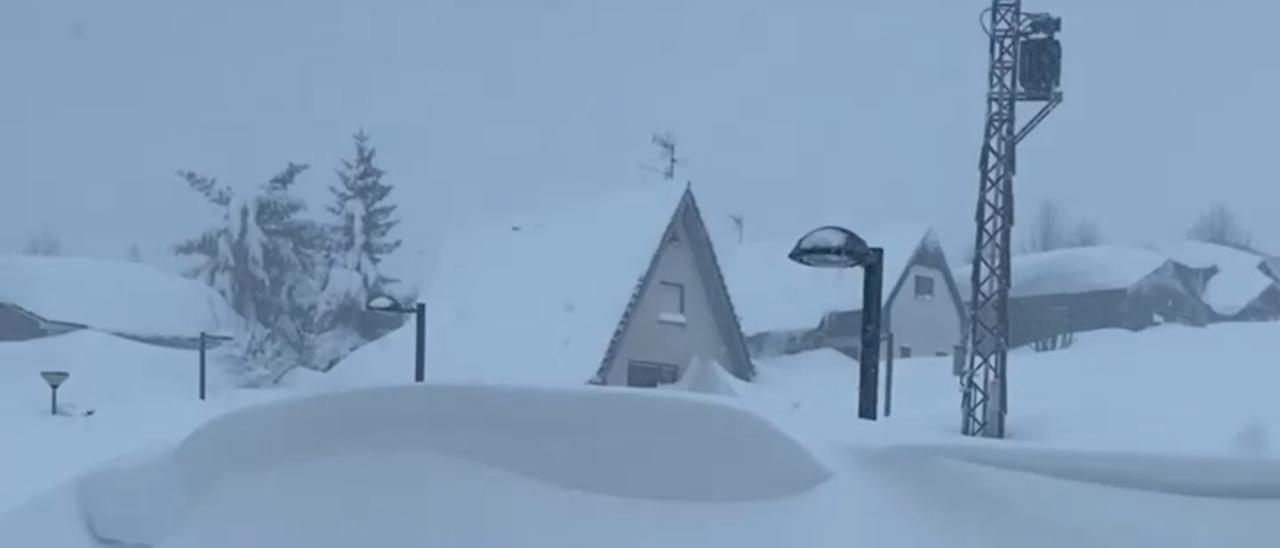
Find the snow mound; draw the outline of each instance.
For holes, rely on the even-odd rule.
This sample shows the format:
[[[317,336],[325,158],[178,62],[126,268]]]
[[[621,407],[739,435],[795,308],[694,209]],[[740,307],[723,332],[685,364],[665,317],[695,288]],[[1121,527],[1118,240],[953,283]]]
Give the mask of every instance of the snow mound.
[[[81,484],[85,515],[96,535],[114,542],[153,544],[168,536],[223,483],[254,474],[267,474],[318,459],[409,453],[443,455],[566,489],[615,497],[692,502],[732,502],[780,498],[804,492],[827,480],[831,473],[798,443],[755,414],[707,398],[660,391],[594,388],[550,389],[431,385],[378,388],[323,395],[243,409],[213,420],[191,435],[167,457],[142,466],[131,464],[95,474]]]
[[[1075,450],[1030,448],[986,445],[921,445],[895,447],[884,450],[888,454],[907,456],[946,458],[996,468],[1113,487],[1178,495],[1235,499],[1257,499],[1280,500],[1280,460],[1234,457],[1182,456],[1134,453],[1109,453]]]
[[[83,324],[96,329],[117,333],[142,336],[194,337],[201,331],[236,330],[240,321],[221,296],[210,288],[193,281],[138,263],[74,257],[0,256],[0,302],[15,304],[49,320]]]
[[[695,359],[679,380],[668,388],[696,393],[734,397],[738,394],[733,385],[733,381],[727,371],[715,361],[702,359]]]

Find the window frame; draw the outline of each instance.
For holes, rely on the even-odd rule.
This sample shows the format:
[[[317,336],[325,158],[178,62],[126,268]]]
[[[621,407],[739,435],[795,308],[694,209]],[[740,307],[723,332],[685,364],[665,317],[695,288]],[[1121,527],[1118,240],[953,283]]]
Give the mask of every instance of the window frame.
[[[659,311],[659,315],[673,315],[685,317],[687,308],[686,289],[683,283],[661,280],[659,284],[660,291],[664,292],[663,309]],[[678,309],[674,311],[666,310],[665,292],[669,288],[675,288],[677,298],[676,303]]]
[[[915,299],[922,300],[933,300],[936,294],[937,282],[933,277],[922,274],[913,274],[913,295]],[[923,294],[921,287],[927,285],[928,292]],[[927,284],[921,283],[927,281]]]
[[[680,368],[673,364],[643,360],[628,360],[627,367],[627,387],[654,388],[659,386],[678,382],[680,374]],[[640,383],[637,379],[636,371],[649,371],[654,380],[654,384]]]

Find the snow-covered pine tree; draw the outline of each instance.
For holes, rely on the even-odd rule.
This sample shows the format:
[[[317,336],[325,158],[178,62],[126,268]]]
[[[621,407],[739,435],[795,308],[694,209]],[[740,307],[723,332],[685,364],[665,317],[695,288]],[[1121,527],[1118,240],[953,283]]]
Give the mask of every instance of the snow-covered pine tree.
[[[353,136],[355,147],[355,158],[343,160],[341,168],[336,171],[340,183],[329,188],[335,202],[326,208],[337,219],[331,230],[330,262],[321,304],[321,318],[326,330],[345,328],[355,329],[365,340],[374,338],[399,325],[399,318],[366,313],[363,305],[371,296],[392,293],[391,285],[396,281],[381,272],[379,266],[383,259],[401,246],[401,241],[391,237],[391,231],[399,222],[394,216],[396,206],[385,202],[394,187],[383,182],[384,171],[375,164],[376,149],[369,144],[370,138],[363,130]]]
[[[219,291],[246,322],[246,332],[241,335],[245,360],[268,378],[277,378],[280,373],[298,365],[308,365],[311,357],[310,344],[316,306],[318,264],[322,264],[323,229],[314,223],[296,217],[305,209],[305,202],[289,193],[298,176],[307,169],[307,165],[290,163],[283,171],[270,179],[255,195],[241,199],[215,179],[189,172],[179,173],[189,185],[215,205],[224,208],[224,224],[176,246],[177,253],[204,257],[204,261],[189,273]]]
[[[361,130],[353,136],[356,150],[354,159],[343,161],[343,167],[336,171],[341,185],[329,187],[336,203],[326,209],[338,218],[337,256],[340,265],[360,274],[366,289],[373,290],[381,289],[383,284],[393,281],[380,273],[378,267],[384,257],[395,251],[401,244],[401,240],[390,237],[390,232],[400,221],[392,217],[397,206],[384,203],[394,187],[381,181],[386,173],[375,164],[376,148],[369,145],[369,136]]]

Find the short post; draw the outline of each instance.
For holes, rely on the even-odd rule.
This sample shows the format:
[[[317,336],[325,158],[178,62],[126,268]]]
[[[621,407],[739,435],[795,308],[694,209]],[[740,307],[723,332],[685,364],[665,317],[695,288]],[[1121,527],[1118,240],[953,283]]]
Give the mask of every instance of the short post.
[[[198,396],[201,401],[206,400],[206,351],[207,337],[206,333],[202,331],[199,335],[199,363]]]
[[[207,370],[207,348],[210,341],[226,342],[234,340],[232,336],[220,334],[212,334],[202,331],[199,335],[198,351],[199,355],[198,388],[198,396],[201,401],[206,400]]]
[[[69,373],[60,371],[44,371],[40,373],[42,377],[51,388],[51,416],[57,416],[57,390],[69,377]]]
[[[886,363],[885,386],[884,416],[888,418],[891,414],[895,352],[895,338],[891,331],[886,333],[886,344],[887,348]]]
[[[415,362],[415,383],[423,383],[425,379],[425,303],[418,302],[415,307],[416,333]]]

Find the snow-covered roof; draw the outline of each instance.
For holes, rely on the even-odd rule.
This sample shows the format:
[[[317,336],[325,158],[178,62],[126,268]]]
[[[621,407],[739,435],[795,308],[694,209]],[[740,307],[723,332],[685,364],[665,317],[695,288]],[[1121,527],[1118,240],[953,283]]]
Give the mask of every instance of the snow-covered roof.
[[[1013,256],[1011,297],[1019,297],[1075,293],[1128,288],[1164,264],[1168,257],[1153,251],[1133,246],[1115,245],[1100,245]],[[954,276],[961,287],[962,298],[970,299],[970,264],[955,268]]]
[[[662,182],[633,183],[590,200],[575,200],[547,211],[527,214],[523,218],[451,234],[439,257],[438,267],[424,294],[428,317],[427,344],[428,377],[434,380],[512,384],[557,385],[585,383],[595,375],[639,279],[644,275],[685,190],[685,184]],[[413,356],[412,321],[388,343],[367,345],[336,366],[333,374],[357,376],[361,385],[378,376],[361,370],[394,360],[394,378],[403,378],[399,364]]]
[[[835,311],[860,309],[862,300],[862,269],[825,269],[802,266],[789,260],[788,255],[800,234],[796,238],[767,241],[748,241],[723,254],[727,259],[724,266],[726,280],[745,332],[749,334],[767,331],[816,327],[826,314]],[[933,236],[928,226],[903,224],[865,229],[849,225],[871,245],[884,248],[884,285],[881,296],[887,300],[894,285],[905,269],[919,245]]]
[[[1189,240],[1152,244],[1152,248],[1176,261],[1193,268],[1217,267],[1219,272],[1209,279],[1204,296],[1205,302],[1217,312],[1223,314],[1234,314],[1248,305],[1275,282],[1259,268],[1265,258],[1257,254],[1247,251],[1210,243]]]
[[[209,287],[144,264],[76,257],[0,256],[0,302],[16,305],[49,320],[84,324],[92,328],[131,335],[152,336],[195,337],[201,331],[231,331],[239,327],[240,321],[221,296]]]

